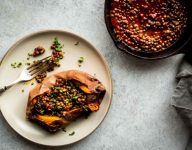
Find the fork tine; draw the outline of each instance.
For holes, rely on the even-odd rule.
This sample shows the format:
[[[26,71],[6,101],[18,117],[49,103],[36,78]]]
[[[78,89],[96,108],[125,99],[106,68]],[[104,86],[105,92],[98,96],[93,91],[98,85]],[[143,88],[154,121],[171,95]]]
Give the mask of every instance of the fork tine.
[[[46,57],[40,60],[36,63],[32,64],[31,66],[27,67],[27,70],[31,69],[33,67],[37,66],[43,62],[45,61],[43,60],[46,60],[50,58],[51,58],[51,56],[47,56],[49,57]]]
[[[31,73],[30,74],[31,76],[35,76],[39,74],[40,74],[41,71],[41,73],[45,71],[49,68],[49,64],[47,64],[42,67],[40,68],[42,69],[38,69]]]
[[[33,75],[31,76],[34,78],[38,75],[46,71],[48,67],[46,68],[42,70],[41,70]]]
[[[31,73],[37,70],[42,68],[44,66],[50,63],[47,62],[42,62],[37,66],[32,67],[29,71],[28,69],[29,73]]]

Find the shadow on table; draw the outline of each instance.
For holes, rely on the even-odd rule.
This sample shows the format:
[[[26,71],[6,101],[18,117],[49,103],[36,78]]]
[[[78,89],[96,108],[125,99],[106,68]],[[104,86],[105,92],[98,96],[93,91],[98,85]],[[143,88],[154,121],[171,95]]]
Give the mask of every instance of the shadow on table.
[[[192,138],[191,136],[188,142],[188,144],[186,150],[192,150]]]
[[[170,62],[174,62],[173,59],[174,59],[178,56],[174,56],[163,59],[155,60],[148,60],[140,59],[125,53],[121,51],[117,50],[113,49],[115,50],[113,50],[104,56],[107,58],[107,59],[110,65],[114,67],[115,66],[120,69],[132,70],[136,70],[142,72],[148,71],[157,70],[164,67],[170,63]]]

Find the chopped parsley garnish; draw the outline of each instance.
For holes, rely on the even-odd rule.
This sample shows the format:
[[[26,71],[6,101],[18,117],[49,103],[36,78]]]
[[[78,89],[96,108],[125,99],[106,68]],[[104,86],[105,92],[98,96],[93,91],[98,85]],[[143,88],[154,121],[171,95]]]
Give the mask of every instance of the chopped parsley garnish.
[[[58,98],[57,97],[57,94],[53,93],[50,97],[54,99]]]
[[[79,65],[78,63],[79,67],[81,67],[81,65],[84,61],[84,57],[80,57],[78,60]]]
[[[12,62],[11,67],[16,68],[16,62],[14,63],[13,64]]]
[[[42,114],[44,114],[45,110],[43,109],[41,109],[40,112]]]
[[[11,64],[11,67],[14,68],[18,68],[23,64],[21,62],[17,62],[19,63],[15,62]]]
[[[62,51],[62,49],[64,45],[61,45],[61,44],[58,39],[59,38],[55,37],[53,43],[54,47],[55,45],[55,50],[58,51]]]
[[[78,83],[75,84],[78,89],[80,85],[80,84],[81,83],[76,82]]]
[[[28,62],[28,63],[25,64],[28,66],[30,66],[32,64]]]
[[[81,107],[87,112],[90,110],[85,106]]]
[[[56,111],[52,111],[52,115],[56,115],[58,113]]]
[[[75,88],[74,84],[70,81],[67,82],[70,87],[71,85],[71,88]]]
[[[83,63],[84,61],[84,57],[80,57],[78,61],[79,63]]]
[[[55,89],[60,90],[61,90],[61,87],[54,87]]]
[[[55,37],[53,42],[55,46],[61,45],[60,42],[59,42],[57,37]]]
[[[32,53],[28,53],[28,56],[32,56],[34,55]],[[28,57],[28,58],[29,58],[30,57]]]
[[[80,97],[78,96],[74,96],[73,99],[78,99]]]
[[[61,129],[63,130],[61,131],[66,132],[66,129],[64,128]]]
[[[61,93],[63,92],[63,89],[60,87],[53,87]]]
[[[75,133],[75,131],[74,131],[70,133],[69,132],[69,136],[73,136]]]
[[[22,64],[20,61],[17,65],[17,68],[19,68]]]

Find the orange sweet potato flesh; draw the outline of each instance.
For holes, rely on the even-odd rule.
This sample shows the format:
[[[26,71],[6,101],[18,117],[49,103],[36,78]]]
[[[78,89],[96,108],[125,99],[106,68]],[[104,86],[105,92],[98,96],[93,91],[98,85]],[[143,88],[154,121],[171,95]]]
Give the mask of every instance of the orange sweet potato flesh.
[[[80,84],[79,88],[86,94],[89,95],[90,99],[89,98],[87,99],[88,107],[91,111],[95,111],[99,110],[99,106],[104,96],[106,91],[105,88],[101,82],[93,76],[90,75],[85,72],[80,71],[76,70],[67,70],[69,71],[64,71],[50,76],[44,79],[43,83],[38,84],[30,91],[28,101],[26,112],[26,115],[28,119],[39,124],[43,127],[48,131],[52,132],[56,132],[57,131],[63,127],[69,124],[74,120],[82,115],[83,110],[78,108],[72,109],[64,112],[62,117],[48,115],[46,114],[41,115],[39,114],[35,115],[32,113],[32,109],[35,104],[36,104],[38,96],[43,94],[46,92],[50,92],[50,88],[54,86],[56,82],[57,79],[60,78],[64,80],[72,80],[79,83]],[[90,97],[94,97],[94,99],[92,98]]]
[[[92,103],[88,104],[88,106],[91,111],[95,111],[99,110],[99,103],[95,102],[97,103]]]
[[[59,129],[60,129],[70,123],[70,122],[64,119],[60,118],[56,116],[44,115],[37,115],[36,118],[35,118],[30,121],[33,121],[39,124],[49,131],[50,132],[54,133],[55,132]]]
[[[37,115],[37,120],[41,121],[47,124],[50,124],[56,121],[58,121],[62,119],[63,118],[60,118],[56,116],[40,115]]]
[[[91,92],[88,87],[87,87],[84,85],[80,85],[80,89],[84,92],[88,94],[91,94]]]

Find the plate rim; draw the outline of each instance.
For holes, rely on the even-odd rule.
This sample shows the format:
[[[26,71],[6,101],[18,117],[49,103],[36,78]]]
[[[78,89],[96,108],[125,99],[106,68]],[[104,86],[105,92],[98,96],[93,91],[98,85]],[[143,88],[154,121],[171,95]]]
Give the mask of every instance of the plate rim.
[[[109,77],[110,88],[109,100],[109,105],[106,112],[105,112],[104,116],[101,121],[91,132],[77,140],[73,142],[69,142],[68,144],[47,144],[39,143],[30,139],[23,135],[14,128],[5,117],[5,114],[2,112],[1,107],[2,107],[0,104],[0,110],[4,119],[7,123],[12,129],[15,132],[23,138],[33,143],[44,146],[53,147],[67,146],[68,145],[74,144],[84,139],[92,134],[101,124],[105,119],[108,113],[111,106],[113,94],[113,85],[112,74],[109,66],[106,59],[105,58],[101,51],[97,48],[90,42],[88,40],[78,33],[74,33],[74,32],[62,29],[41,29],[39,30],[33,31],[25,33],[25,34],[15,38],[17,39],[13,41],[8,48],[7,52],[4,54],[0,61],[0,69],[2,64],[2,63],[7,55],[12,50],[19,44],[26,39],[36,35],[51,32],[55,32],[68,34],[79,38],[83,40],[94,49],[99,56],[102,60],[106,69],[107,73]]]

